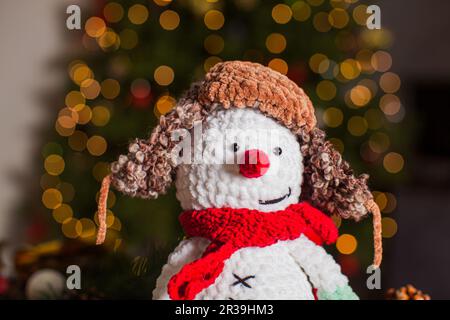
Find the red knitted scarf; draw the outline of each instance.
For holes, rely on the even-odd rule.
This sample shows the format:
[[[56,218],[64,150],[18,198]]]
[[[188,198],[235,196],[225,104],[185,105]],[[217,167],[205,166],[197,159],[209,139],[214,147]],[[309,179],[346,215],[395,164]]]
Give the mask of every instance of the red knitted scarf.
[[[283,210],[271,212],[261,212],[257,210],[224,208],[188,211],[181,213],[180,221],[185,232],[188,237],[202,237],[210,240],[211,242],[203,253],[202,257],[186,265],[176,274],[170,280],[168,284],[168,292],[171,299],[176,300],[192,300],[202,290],[213,284],[224,268],[224,262],[236,251],[245,247],[264,247],[274,244],[278,241],[291,240],[298,238],[303,234],[320,246],[324,242],[329,245],[337,240],[338,232],[332,220],[322,212],[314,208],[306,202],[294,204]]]

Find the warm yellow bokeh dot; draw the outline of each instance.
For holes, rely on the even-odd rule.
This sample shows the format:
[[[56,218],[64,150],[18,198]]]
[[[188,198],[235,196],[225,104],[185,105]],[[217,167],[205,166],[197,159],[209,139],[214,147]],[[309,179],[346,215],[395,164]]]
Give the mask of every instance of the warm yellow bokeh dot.
[[[154,72],[154,78],[157,83],[162,86],[167,86],[171,84],[173,82],[174,78],[174,72],[172,68],[168,66],[164,65],[160,65]]]
[[[286,47],[287,44],[286,39],[282,34],[276,33],[271,33],[266,39],[266,46],[268,50],[272,53],[278,54],[284,51]]]
[[[206,72],[208,72],[213,66],[222,61],[222,59],[216,56],[211,56],[206,59],[205,60],[203,65],[205,73]]]
[[[44,166],[47,173],[54,176],[59,175],[64,171],[65,165],[64,159],[60,156],[55,154],[52,154],[47,157],[44,162]]]
[[[73,211],[71,207],[69,205],[65,204],[61,204],[58,208],[54,209],[52,213],[54,219],[59,223],[63,223],[67,220],[73,217]]]
[[[131,6],[128,11],[128,17],[130,21],[134,24],[139,25],[144,23],[148,18],[149,13],[147,7],[141,4],[136,4],[132,6]]]
[[[170,4],[172,0],[153,0],[155,4],[157,4],[159,6],[166,6]]]
[[[330,138],[329,140],[330,142],[333,146],[339,153],[343,154],[345,147],[345,146],[342,140],[338,138]]]
[[[381,97],[380,100],[379,106],[383,113],[389,116],[392,116],[396,114],[400,111],[401,107],[401,103],[400,98],[392,94],[386,94]]]
[[[402,155],[398,153],[394,152],[389,152],[391,153],[386,154],[383,160],[383,165],[386,171],[393,174],[399,173],[403,168],[404,166],[404,160]]]
[[[292,11],[290,7],[288,5],[284,4],[278,4],[273,7],[272,12],[272,17],[276,23],[281,24],[285,24],[289,22],[291,20],[292,16]]]
[[[372,150],[373,151],[380,154],[385,152],[389,149],[390,145],[390,139],[388,135],[382,132],[376,132],[371,135],[371,136],[369,140],[369,146]]]
[[[51,188],[44,191],[42,197],[42,201],[45,207],[49,208],[50,209],[55,209],[59,207],[62,203],[63,199],[62,195],[59,190],[58,190],[54,188]]]
[[[224,24],[225,19],[223,13],[217,10],[210,10],[205,14],[204,18],[204,22],[207,28],[211,30],[219,30]]]
[[[99,126],[104,126],[109,122],[110,118],[110,113],[109,109],[103,106],[97,106],[92,109],[92,116],[91,121],[94,125]]]
[[[354,116],[349,119],[347,126],[348,131],[354,136],[361,136],[365,134],[366,133],[368,129],[368,125],[366,119],[360,116]]]
[[[107,143],[105,139],[103,137],[95,135],[89,138],[86,145],[89,152],[90,153],[95,156],[99,156],[103,154],[106,151],[107,147]]]
[[[397,232],[398,228],[397,222],[393,219],[388,217],[386,217],[382,219],[382,236],[385,238],[390,238],[394,236]]]
[[[131,29],[124,29],[120,34],[120,46],[125,49],[129,50],[134,48],[138,43],[138,35],[135,30]]]
[[[354,105],[358,107],[362,107],[368,104],[372,98],[372,94],[370,90],[365,86],[361,85],[357,85],[351,90],[350,95],[351,100]]]
[[[74,128],[77,122],[79,117],[77,112],[72,109],[66,108],[64,108],[59,111],[58,115],[57,122],[61,127],[66,129],[70,129]]]
[[[392,59],[391,55],[387,52],[383,51],[376,51],[371,57],[371,64],[374,70],[378,71],[379,72],[385,72],[389,70],[391,68],[392,64]]]
[[[62,225],[62,231],[65,236],[69,238],[73,238],[74,239],[80,236],[82,232],[82,227],[81,223],[78,219],[72,218],[68,218]]]
[[[328,18],[329,22],[333,27],[340,29],[344,28],[348,23],[349,22],[349,18],[348,14],[345,10],[338,8],[336,8],[330,11]]]
[[[274,58],[269,62],[268,66],[272,69],[281,73],[282,74],[286,75],[288,71],[288,64],[282,59],[278,58]]]
[[[386,196],[388,200],[386,207],[382,210],[384,214],[385,213],[390,213],[394,211],[396,209],[397,205],[397,200],[395,196],[391,193],[386,193]]]
[[[319,53],[317,53],[312,56],[311,57],[309,61],[309,65],[312,71],[319,74],[324,73],[328,70],[330,63],[330,62],[326,55]]]
[[[118,3],[114,2],[109,2],[111,3],[106,4],[103,10],[103,12],[105,19],[109,22],[115,23],[120,21],[123,17],[124,13],[123,7]]]
[[[105,33],[106,29],[106,25],[103,19],[102,19],[98,17],[91,17],[86,21],[85,26],[86,33],[90,36],[94,38],[97,38],[101,36]]]
[[[320,32],[326,32],[330,31],[331,27],[331,25],[328,18],[328,13],[324,12],[320,12],[316,14],[313,19],[313,24],[316,30]]]
[[[356,250],[357,246],[357,242],[356,238],[352,235],[348,234],[342,234],[338,239],[336,243],[336,246],[339,252],[342,254],[348,255],[353,253]]]
[[[332,100],[336,96],[337,92],[337,89],[334,83],[328,80],[323,80],[317,85],[316,90],[316,92],[318,96],[321,100],[328,101]]]
[[[97,98],[100,92],[100,85],[97,80],[90,79],[86,79],[81,83],[80,87],[80,91],[86,99],[90,99],[91,100]]]
[[[118,49],[120,45],[120,38],[118,34],[114,31],[112,29],[108,29],[102,36],[97,39],[97,41],[99,45],[102,49],[106,51],[112,49],[110,50]]]
[[[375,192],[372,192],[374,199],[380,210],[383,211],[387,204],[388,200],[386,194],[382,192],[377,191],[373,191]]]
[[[180,22],[180,18],[177,12],[176,12],[172,10],[166,10],[160,14],[159,20],[161,27],[166,30],[173,30],[177,28]]]
[[[65,99],[65,103],[68,108],[72,108],[76,109],[85,104],[85,98],[81,92],[77,91],[71,91],[66,95]]]
[[[365,26],[367,25],[367,22],[369,15],[367,12],[367,5],[357,5],[353,10],[353,14],[352,12],[353,18],[358,25]]]
[[[81,152],[82,151],[86,148],[86,144],[88,139],[88,136],[84,132],[76,130],[68,139],[68,143],[69,145],[72,150]]]
[[[92,173],[94,177],[97,181],[101,182],[104,177],[110,173],[110,167],[109,163],[105,162],[99,162],[95,164],[92,170]]]
[[[159,113],[163,115],[167,113],[172,110],[176,103],[176,100],[172,97],[168,95],[163,95],[165,96],[161,96],[156,103],[156,108],[157,108]]]
[[[364,49],[359,51],[356,55],[356,60],[360,63],[362,71],[366,73],[371,74],[375,71],[372,65],[372,58],[373,54],[372,50]]]
[[[206,51],[210,54],[219,54],[224,48],[224,41],[222,37],[218,35],[214,34],[210,34],[212,35],[207,36],[204,41],[204,47]]]
[[[72,135],[75,130],[75,126],[71,128],[65,128],[60,125],[58,121],[56,121],[55,125],[55,129],[60,136],[67,137],[71,135]]]
[[[400,77],[396,74],[391,72],[387,72],[380,77],[380,79],[379,83],[382,90],[387,93],[393,93],[397,92],[400,88],[401,86],[401,82]]]
[[[80,85],[84,80],[93,78],[93,73],[91,69],[86,65],[82,63],[78,63],[80,64],[75,64],[70,70],[70,75],[72,79],[76,84]]]
[[[294,3],[293,3],[291,7],[292,9],[292,13],[295,20],[300,21],[305,21],[310,17],[311,13],[311,9],[309,5],[303,1],[298,1]]]
[[[120,91],[120,85],[118,81],[114,79],[107,79],[101,82],[101,92],[104,97],[108,99],[113,99],[117,97],[119,95]]]
[[[329,127],[335,128],[341,125],[343,121],[344,117],[343,113],[340,109],[333,107],[329,107],[331,108],[326,109],[323,114],[323,120],[325,124]]]
[[[79,221],[81,225],[81,230],[82,230],[80,234],[81,238],[85,238],[94,237],[96,234],[96,227],[94,221],[90,219],[86,218],[83,218],[79,220]]]
[[[86,124],[91,120],[92,112],[90,107],[85,105],[81,109],[77,111],[78,115],[78,121],[76,121],[80,124]]]
[[[353,59],[347,59],[341,63],[340,68],[341,73],[346,79],[351,80],[358,78],[361,72],[361,66],[358,61],[357,61]]]

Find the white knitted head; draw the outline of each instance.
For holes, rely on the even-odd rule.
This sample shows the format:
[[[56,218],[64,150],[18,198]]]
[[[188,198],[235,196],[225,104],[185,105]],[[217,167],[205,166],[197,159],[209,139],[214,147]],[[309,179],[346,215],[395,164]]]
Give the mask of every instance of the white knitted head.
[[[303,170],[302,157],[296,137],[291,131],[255,109],[242,109],[232,108],[227,110],[220,108],[210,114],[203,123],[202,143],[194,146],[194,154],[204,151],[202,159],[196,163],[179,165],[177,169],[176,180],[177,197],[184,210],[227,207],[255,209],[266,212],[284,209],[291,204],[298,203],[301,189]],[[259,149],[269,156],[270,166],[268,170],[263,176],[256,178],[248,178],[240,174],[238,161],[242,160],[244,152],[251,149]]]

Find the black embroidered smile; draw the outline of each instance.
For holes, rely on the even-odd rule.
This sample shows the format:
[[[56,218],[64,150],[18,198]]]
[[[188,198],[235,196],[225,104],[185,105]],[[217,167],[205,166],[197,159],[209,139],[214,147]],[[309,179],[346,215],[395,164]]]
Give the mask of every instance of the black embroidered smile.
[[[259,204],[264,205],[269,205],[277,203],[282,201],[287,198],[291,195],[291,189],[289,186],[288,192],[287,194],[279,198],[273,199],[271,200],[267,200],[263,201],[264,200],[259,200]]]

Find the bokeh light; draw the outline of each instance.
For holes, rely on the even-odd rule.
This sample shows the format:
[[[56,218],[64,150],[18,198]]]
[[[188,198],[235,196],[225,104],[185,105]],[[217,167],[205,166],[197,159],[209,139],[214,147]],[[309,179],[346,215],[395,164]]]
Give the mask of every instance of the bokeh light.
[[[64,235],[65,236],[73,239],[78,238],[81,234],[82,230],[82,226],[81,222],[77,219],[73,218],[69,218],[64,221],[62,225],[62,231]]]
[[[72,150],[81,152],[82,151],[86,148],[86,144],[88,139],[88,136],[84,132],[77,130],[68,138],[68,143],[69,145]]]
[[[336,28],[341,29],[345,27],[348,23],[349,22],[349,18],[348,13],[344,10],[340,8],[335,8],[329,13],[328,20],[330,24],[331,25]]]
[[[208,36],[207,36],[204,41],[204,47],[206,51],[210,54],[214,54],[213,55],[221,53],[223,51],[225,43],[222,37],[216,34],[212,34]]]
[[[276,23],[281,24],[285,24],[289,22],[291,20],[292,16],[292,11],[290,7],[288,5],[284,4],[278,4],[273,7],[272,12],[272,17]]]
[[[354,116],[349,119],[347,126],[349,132],[354,136],[361,136],[365,134],[367,132],[368,126],[366,119],[360,116]]]
[[[398,227],[397,222],[392,218],[388,217],[384,217],[382,220],[382,236],[385,238],[391,238],[397,233]]]
[[[343,121],[344,117],[343,113],[340,109],[333,107],[329,107],[331,108],[326,109],[323,114],[322,117],[324,122],[328,127],[335,128],[341,125]]]
[[[311,15],[311,9],[309,5],[306,2],[302,1],[296,1],[296,2],[292,4],[291,9],[292,7],[292,14],[294,19],[298,21],[306,21]]]
[[[380,88],[386,93],[394,93],[398,91],[400,89],[401,83],[400,77],[396,74],[391,72],[388,72],[383,74],[380,78],[379,85],[380,83]]]
[[[351,254],[356,250],[357,246],[357,242],[356,238],[352,235],[348,234],[342,234],[338,239],[336,243],[336,247],[341,254],[343,254],[347,255]]]
[[[320,99],[325,101],[329,101],[336,97],[337,90],[336,85],[332,82],[328,80],[321,80],[323,81],[319,82],[316,88],[316,92]]]
[[[100,92],[100,85],[97,80],[90,79],[86,79],[81,83],[80,87],[80,91],[86,99],[90,99],[91,100],[97,98]]]
[[[124,49],[130,50],[136,47],[138,43],[139,39],[138,40],[138,35],[135,30],[131,29],[125,29],[121,31],[119,35],[120,39],[120,46]]]
[[[103,106],[97,106],[92,109],[92,113],[91,122],[96,126],[100,127],[104,126],[109,122],[110,118],[110,113],[109,109]]]
[[[53,154],[54,155],[50,155],[45,159],[44,163],[44,167],[48,174],[56,176],[57,175],[59,175],[64,171],[65,165],[64,159],[59,155]]]
[[[71,207],[69,205],[65,204],[61,204],[60,206],[52,211],[52,215],[55,221],[56,221],[59,223],[63,223],[69,219],[73,217],[73,211]]]
[[[217,10],[210,10],[205,14],[204,18],[204,22],[207,28],[211,30],[217,30],[221,29],[224,24],[225,20],[224,16],[223,16],[222,12],[221,12]]]
[[[282,74],[286,75],[288,71],[288,64],[283,59],[277,58],[273,58],[268,64],[268,66],[272,69],[281,73]]]
[[[266,46],[268,50],[272,53],[278,54],[284,51],[286,47],[287,43],[285,38],[282,34],[278,33],[271,33],[266,39]]]
[[[161,13],[161,14],[159,18],[159,21],[162,28],[166,30],[173,30],[177,28],[180,22],[180,18],[177,12],[176,12],[172,10],[166,10]]]
[[[156,103],[156,107],[159,113],[159,114],[163,115],[167,113],[172,110],[176,103],[176,99],[168,95],[163,95],[158,99]]]
[[[101,155],[105,152],[107,148],[107,144],[106,140],[102,137],[97,135],[94,135],[88,139],[86,146],[89,152],[90,153],[94,156],[99,156]]]
[[[114,79],[105,79],[105,80],[101,82],[101,92],[103,96],[107,99],[113,99],[117,97],[119,95],[120,91],[120,85],[118,81]]]
[[[42,195],[42,201],[45,207],[49,209],[54,209],[58,208],[61,204],[63,200],[62,193],[61,195],[60,191],[54,188],[49,188],[44,191]]]
[[[162,86],[167,86],[171,84],[173,82],[174,78],[174,72],[172,68],[168,66],[164,65],[160,65],[154,72],[154,78],[157,83]]]
[[[389,152],[391,153],[386,154],[383,160],[383,164],[386,171],[393,174],[399,173],[403,168],[404,166],[404,160],[402,155],[398,153],[394,152]]]
[[[86,32],[90,37],[97,38],[101,36],[105,33],[106,29],[106,25],[103,19],[102,19],[98,17],[91,17],[86,21],[85,26],[85,30]]]
[[[331,25],[328,18],[328,13],[324,12],[320,12],[316,14],[313,19],[313,25],[317,31],[325,33],[326,32],[330,31],[331,27]]]
[[[370,90],[365,86],[361,85],[358,85],[353,88],[352,89],[350,93],[350,97],[353,104],[358,107],[362,107],[368,104],[372,98],[372,94]]]
[[[213,66],[222,61],[222,59],[216,56],[211,56],[206,59],[205,60],[203,67],[205,72],[208,72]]]
[[[111,3],[106,4],[103,10],[103,14],[105,18],[108,22],[115,23],[119,22],[123,17],[124,13],[123,7],[118,3],[114,2],[109,2]]]
[[[147,7],[141,4],[136,4],[132,6],[131,6],[128,11],[128,17],[131,23],[138,25],[145,23],[145,22],[148,18],[149,14]]]

